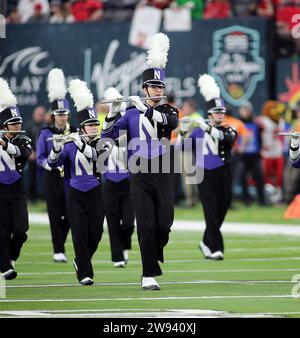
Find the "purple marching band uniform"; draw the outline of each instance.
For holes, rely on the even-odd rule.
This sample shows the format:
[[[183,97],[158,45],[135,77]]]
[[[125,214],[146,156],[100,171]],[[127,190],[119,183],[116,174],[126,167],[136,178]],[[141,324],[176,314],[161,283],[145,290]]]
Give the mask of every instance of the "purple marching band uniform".
[[[87,142],[83,136],[81,139],[77,133],[70,133],[69,138],[73,141],[58,145],[56,140],[48,158],[48,165],[52,168],[56,168],[63,165],[68,167],[70,172],[70,177],[69,181],[70,185],[67,200],[67,210],[71,228],[73,245],[75,254],[73,262],[78,281],[83,285],[92,285],[94,276],[93,267],[91,261],[93,256],[97,249],[103,233],[104,209],[102,200],[101,175],[97,169],[96,163],[98,156],[102,151],[96,150],[99,139],[94,137]],[[89,107],[77,112],[77,118],[81,131],[85,131],[85,125],[99,126],[99,122],[97,118],[95,109]],[[72,93],[72,82],[82,96],[86,95],[87,88],[85,82],[78,80],[72,80],[70,83],[70,93],[76,103],[78,96]]]
[[[51,101],[51,111],[53,123],[50,125],[41,129],[38,135],[36,144],[37,156],[37,164],[45,170],[44,175],[46,202],[50,225],[54,256],[54,261],[59,262],[66,262],[65,251],[65,244],[70,227],[67,215],[66,204],[66,199],[69,183],[69,169],[67,166],[56,168],[50,168],[47,162],[47,159],[53,146],[53,141],[47,139],[56,135],[64,134],[68,134],[77,130],[67,122],[66,126],[62,129],[55,128],[55,122],[56,116],[63,115],[69,116],[69,104],[66,99]]]
[[[222,253],[220,258],[223,257],[224,245],[222,234],[220,230],[231,202],[231,180],[232,180],[230,167],[231,149],[237,136],[236,131],[230,127],[224,126],[215,126],[214,128],[222,132],[222,138],[215,138],[210,133],[199,128],[195,128],[189,137],[193,139],[193,150],[202,152],[203,156],[196,156],[196,166],[204,169],[204,180],[198,185],[198,189],[202,204],[204,213],[206,226],[202,242],[208,249],[209,254],[206,254],[206,250],[203,251],[200,242],[200,247],[207,258],[212,258],[210,254],[218,253]],[[195,149],[196,139],[203,139],[202,149]]]
[[[131,192],[126,160],[127,156],[127,147],[119,144],[113,147],[108,160],[108,166],[107,170],[104,174],[103,192],[105,197],[104,201],[105,211],[109,233],[112,260],[114,263],[115,267],[125,267],[128,261],[128,252],[131,248],[131,239],[134,229],[134,218],[135,218],[133,202]],[[120,113],[117,118],[121,117]]]
[[[135,208],[137,223],[137,231],[142,260],[143,270],[143,277],[152,277],[162,275],[162,271],[157,261],[164,262],[163,249],[168,242],[170,229],[173,223],[174,215],[174,206],[173,199],[174,179],[172,173],[161,173],[162,154],[168,154],[164,147],[159,141],[163,138],[170,139],[171,133],[178,125],[178,113],[177,109],[167,104],[158,105],[151,107],[145,103],[147,109],[144,113],[135,107],[128,108],[123,116],[114,123],[115,117],[106,117],[106,127],[102,132],[102,137],[112,138],[115,139],[119,137],[119,132],[125,130],[128,135],[128,141],[131,141],[128,150],[128,163],[146,164],[148,168],[148,172],[130,172],[130,179],[132,195]],[[147,69],[143,75],[145,84],[147,78],[154,79],[154,69]],[[155,162],[155,160],[159,160],[159,169],[154,173],[150,172],[151,166],[151,162]],[[142,288],[147,289],[159,289],[159,285],[150,285]],[[163,78],[159,79],[155,78],[154,82],[160,85],[163,83]]]
[[[17,273],[14,269],[14,262],[19,258],[22,246],[27,239],[27,232],[29,227],[26,195],[23,185],[23,171],[27,160],[31,153],[31,140],[26,136],[17,134],[11,139],[6,134],[0,135],[0,140],[5,143],[0,145],[0,208],[1,212],[0,233],[0,269],[2,277],[7,280],[16,278]],[[10,125],[23,123],[17,106],[5,108],[0,114],[0,129],[6,128]],[[1,105],[4,98],[4,90],[3,90],[0,104]]]

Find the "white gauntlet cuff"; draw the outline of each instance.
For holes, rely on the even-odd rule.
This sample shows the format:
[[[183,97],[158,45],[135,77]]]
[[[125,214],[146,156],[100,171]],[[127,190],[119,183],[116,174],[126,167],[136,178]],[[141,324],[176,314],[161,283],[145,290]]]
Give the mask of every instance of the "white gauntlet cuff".
[[[7,148],[6,150],[8,154],[18,157],[16,156],[20,156],[20,151],[18,147],[10,143],[7,143]]]

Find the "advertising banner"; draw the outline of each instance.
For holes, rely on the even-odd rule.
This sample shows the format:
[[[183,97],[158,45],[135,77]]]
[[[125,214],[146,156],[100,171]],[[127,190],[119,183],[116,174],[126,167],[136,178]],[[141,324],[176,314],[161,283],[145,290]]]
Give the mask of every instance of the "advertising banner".
[[[130,22],[102,22],[98,23],[70,24],[42,24],[6,25],[6,38],[0,40],[0,76],[6,78],[17,97],[25,120],[30,118],[34,106],[41,104],[48,108],[46,85],[47,73],[54,67],[62,68],[68,80],[78,78],[85,80],[93,92],[95,100],[101,100],[105,89],[110,86],[115,86],[124,96],[141,94],[141,75],[146,66],[146,50],[128,44]],[[215,77],[221,89],[222,95],[227,103],[237,107],[243,100],[250,100],[258,110],[270,94],[269,81],[269,46],[271,40],[268,34],[269,23],[266,19],[250,19],[239,20],[216,20],[194,21],[190,32],[167,32],[171,43],[166,71],[166,93],[173,92],[179,103],[188,98],[194,98],[199,104],[200,110],[204,108],[204,103],[197,87],[198,75],[209,72]]]

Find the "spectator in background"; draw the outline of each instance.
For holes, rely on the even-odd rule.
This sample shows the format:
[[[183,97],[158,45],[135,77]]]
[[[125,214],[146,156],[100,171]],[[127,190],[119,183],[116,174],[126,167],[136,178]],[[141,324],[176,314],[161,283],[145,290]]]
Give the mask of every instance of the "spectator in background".
[[[231,8],[230,4],[228,0],[209,0],[205,6],[203,18],[206,19],[222,19],[227,18],[232,16]]]
[[[132,17],[136,6],[139,2],[141,0],[103,0],[104,9],[103,18],[103,19],[108,20],[120,21],[131,20]]]
[[[191,10],[192,19],[197,20],[202,18],[203,14],[204,7],[205,3],[205,0],[177,0],[172,3],[180,7],[192,9]]]
[[[146,5],[155,7],[155,8],[163,10],[170,7],[170,6],[173,1],[174,0],[141,0],[139,4],[140,5]]]
[[[35,9],[35,5],[38,4],[42,5],[41,6],[41,14],[47,16],[48,16],[50,12],[50,8],[48,0],[20,0],[17,9],[18,7],[18,12],[21,18],[21,22],[23,23],[28,22],[28,19],[34,16]]]
[[[258,4],[257,10],[257,14],[260,16],[265,17],[273,17],[274,15],[274,8],[273,1],[271,0],[260,0]]]
[[[29,192],[28,196],[30,201],[36,202],[38,195],[38,179],[36,159],[36,146],[37,136],[40,130],[44,126],[44,122],[46,111],[43,106],[37,106],[34,110],[32,116],[32,120],[27,124],[25,128],[27,132],[28,137],[32,140],[32,153],[28,159],[29,171]]]
[[[33,16],[32,16],[28,19],[27,23],[44,23],[49,21],[49,19],[48,15],[42,13],[42,5],[40,3],[36,3],[34,6],[34,12]]]
[[[257,0],[229,0],[233,13],[234,16],[236,17],[249,16],[256,15],[257,7]]]
[[[266,205],[264,193],[264,186],[263,173],[260,153],[261,151],[261,129],[259,125],[255,120],[253,112],[253,107],[251,103],[247,101],[242,104],[239,108],[239,115],[242,122],[244,122],[249,134],[248,142],[246,145],[244,152],[241,156],[242,163],[243,163],[241,175],[241,180],[243,192],[243,201],[246,205],[250,205],[251,199],[248,188],[249,174],[255,180],[258,202],[262,206]]]
[[[222,126],[229,126],[233,128],[237,133],[237,137],[235,142],[232,148],[231,167],[232,177],[232,192],[234,192],[234,187],[241,185],[241,178],[240,174],[242,170],[242,162],[241,157],[245,150],[248,142],[249,136],[248,131],[244,123],[239,119],[233,116],[233,112],[232,107],[226,105],[226,112],[224,120]],[[233,203],[229,208],[234,209]]]
[[[76,22],[77,22],[100,21],[102,17],[103,13],[103,4],[101,0],[76,0],[72,5],[72,6],[71,10]]]
[[[47,126],[51,124],[52,124],[52,114],[50,110],[47,110],[44,116],[44,124]]]
[[[17,9],[18,1],[18,0],[4,0],[0,1],[0,13],[6,17],[7,18],[11,12]]]
[[[17,7],[15,7],[10,10],[6,19],[6,23],[8,24],[10,23],[14,24],[18,24],[21,23],[21,18],[18,12]]]
[[[262,154],[264,170],[264,179],[265,183],[273,186],[275,190],[274,202],[279,202],[282,198],[283,175],[284,163],[284,158],[283,153],[284,143],[283,136],[278,135],[279,130],[284,130],[284,122],[283,115],[285,111],[285,105],[277,101],[269,100],[264,103],[262,110],[262,114],[256,118],[262,129]]]
[[[95,107],[97,114],[97,119],[98,119],[100,123],[99,128],[99,132],[101,132],[102,131],[103,123],[109,111],[109,105],[107,104],[102,104],[102,103],[98,101],[95,105]]]
[[[276,27],[277,33],[279,40],[279,44],[277,44],[278,48],[278,52],[280,56],[287,56],[295,53],[300,55],[300,38],[296,38],[292,36],[291,31],[296,23],[292,21],[293,16],[300,13],[300,0],[277,0],[276,5],[275,11]]]
[[[76,20],[75,19],[71,12],[71,3],[70,1],[58,0],[52,0],[51,5],[51,11],[52,15],[49,21],[51,23],[72,23]]]

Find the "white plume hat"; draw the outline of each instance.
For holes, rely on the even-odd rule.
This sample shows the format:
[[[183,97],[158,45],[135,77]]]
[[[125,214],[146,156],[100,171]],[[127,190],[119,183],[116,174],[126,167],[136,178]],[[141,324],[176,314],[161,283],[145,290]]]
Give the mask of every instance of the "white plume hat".
[[[226,110],[226,109],[224,105],[224,102],[220,95],[220,89],[217,84],[215,80],[211,75],[207,74],[202,74],[204,75],[200,75],[198,80],[198,84],[200,91],[206,102],[206,106],[208,113],[224,112],[225,114]]]
[[[150,47],[147,56],[146,63],[149,68],[143,72],[143,87],[148,84],[154,84],[159,85],[163,87],[165,86],[164,80],[165,76],[165,70],[168,59],[168,53],[170,46],[169,37],[165,34],[161,33],[157,33],[151,38],[150,43]]]
[[[2,78],[0,78],[0,121],[1,129],[3,125],[11,124],[22,123],[22,118],[21,118],[19,109],[17,105],[17,100],[15,96],[10,89],[7,81],[6,81]]]
[[[87,86],[86,82],[78,79],[70,80],[69,87],[69,92],[74,102],[77,112],[77,119],[80,125],[81,126],[89,124],[100,124],[100,123],[97,117],[97,113],[94,107],[94,103],[93,94]]]
[[[48,74],[47,83],[48,91],[48,95],[49,101],[51,105],[51,110],[52,114],[57,115],[66,115],[70,112],[68,100],[65,98],[67,91],[66,86],[66,82],[64,74],[62,70],[58,68],[53,68]]]

